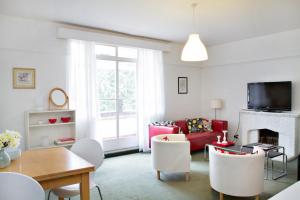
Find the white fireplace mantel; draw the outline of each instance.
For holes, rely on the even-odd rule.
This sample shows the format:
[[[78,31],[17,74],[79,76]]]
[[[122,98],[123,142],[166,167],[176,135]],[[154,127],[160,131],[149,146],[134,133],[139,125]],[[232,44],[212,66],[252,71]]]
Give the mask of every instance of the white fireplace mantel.
[[[243,145],[251,143],[258,142],[258,129],[269,129],[279,133],[279,138],[278,142],[280,146],[284,146],[289,160],[297,156],[300,152],[300,139],[299,135],[300,121],[300,113],[296,112],[283,112],[279,113],[269,112],[260,112],[249,110],[240,110],[240,140]]]

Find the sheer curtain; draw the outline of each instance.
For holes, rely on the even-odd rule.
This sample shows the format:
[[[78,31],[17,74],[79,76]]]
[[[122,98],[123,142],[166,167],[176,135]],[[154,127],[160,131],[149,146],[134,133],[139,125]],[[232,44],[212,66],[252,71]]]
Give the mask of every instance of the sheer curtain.
[[[101,142],[101,138],[96,138],[95,130],[96,120],[96,96],[95,92],[96,82],[95,78],[96,66],[95,45],[93,42],[74,40],[70,40],[70,50],[71,54],[67,74],[67,86],[70,99],[70,107],[76,110],[76,128],[77,138],[93,138],[97,139]]]
[[[149,147],[148,134],[149,136],[148,127],[149,123],[162,120],[164,116],[165,110],[164,85],[164,78],[163,71],[164,73],[162,53],[161,51],[146,49],[139,49],[138,52],[138,123],[139,143],[139,147],[140,151],[150,151]]]

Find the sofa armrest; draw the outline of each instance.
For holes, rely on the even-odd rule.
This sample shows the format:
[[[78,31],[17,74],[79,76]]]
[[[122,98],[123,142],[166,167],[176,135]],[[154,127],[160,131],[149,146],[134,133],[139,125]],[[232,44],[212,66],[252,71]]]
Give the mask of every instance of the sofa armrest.
[[[228,121],[222,120],[212,120],[212,127],[213,131],[218,132],[222,132],[224,130],[228,130]]]
[[[154,136],[164,134],[175,134],[179,133],[179,127],[177,126],[161,126],[149,125],[149,147],[151,147],[151,138]]]

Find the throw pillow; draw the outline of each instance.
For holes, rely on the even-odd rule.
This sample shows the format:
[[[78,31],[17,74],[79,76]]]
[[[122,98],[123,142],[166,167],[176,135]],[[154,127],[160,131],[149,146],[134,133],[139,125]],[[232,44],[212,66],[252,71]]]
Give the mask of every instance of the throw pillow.
[[[198,132],[203,132],[204,130],[203,123],[201,118],[196,118],[192,119],[187,119],[187,121],[188,129],[189,133]]]
[[[202,121],[203,127],[205,131],[212,132],[213,131],[211,125],[212,127],[211,122],[211,121],[204,119],[202,119]]]
[[[152,125],[159,126],[174,126],[175,124],[175,122],[173,121],[164,121],[160,122],[153,122]]]

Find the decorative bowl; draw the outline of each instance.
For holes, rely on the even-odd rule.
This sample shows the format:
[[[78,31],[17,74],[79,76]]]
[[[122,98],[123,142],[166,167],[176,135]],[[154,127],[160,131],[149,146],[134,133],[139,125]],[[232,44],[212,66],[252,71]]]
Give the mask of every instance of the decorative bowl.
[[[61,120],[63,123],[67,123],[71,121],[71,117],[61,117]]]
[[[52,124],[56,123],[57,119],[55,118],[51,118],[47,120],[50,122],[48,123]]]

